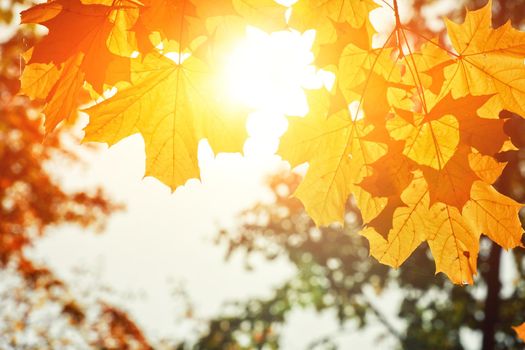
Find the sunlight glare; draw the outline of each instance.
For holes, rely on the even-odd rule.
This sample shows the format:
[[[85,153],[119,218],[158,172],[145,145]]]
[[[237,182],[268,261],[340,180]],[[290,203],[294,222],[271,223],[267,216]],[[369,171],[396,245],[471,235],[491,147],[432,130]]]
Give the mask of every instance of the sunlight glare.
[[[312,45],[315,38],[315,31],[311,30],[301,33],[293,30],[275,32],[270,34],[253,27],[247,27],[246,36],[232,51],[224,71],[228,94],[234,99],[254,110],[248,121],[247,129],[250,136],[245,145],[245,154],[261,156],[265,154],[272,154],[277,150],[278,139],[285,131],[287,127],[287,122],[284,116],[304,116],[308,111],[308,105],[305,94],[303,89],[317,89],[330,84],[331,73],[316,69],[313,64],[314,57],[311,51]]]
[[[313,58],[311,48],[315,35],[315,31],[308,31],[302,34],[295,31],[281,31],[268,34],[256,28],[248,27],[246,31],[246,37],[232,52],[226,69],[229,93],[235,98],[252,108],[279,114],[294,115],[304,115],[308,109],[303,89],[320,87],[319,78],[315,68],[312,64]]]

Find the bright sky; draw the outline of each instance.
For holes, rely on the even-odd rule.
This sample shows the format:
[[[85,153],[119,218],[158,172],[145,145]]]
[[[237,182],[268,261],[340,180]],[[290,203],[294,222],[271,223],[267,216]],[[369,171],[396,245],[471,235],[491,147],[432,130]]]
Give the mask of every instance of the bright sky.
[[[87,166],[73,168],[68,164],[54,164],[54,171],[59,174],[66,187],[77,188],[101,184],[116,199],[127,204],[127,210],[112,217],[103,235],[94,235],[75,227],[60,227],[36,245],[34,253],[67,280],[93,290],[93,284],[109,285],[120,294],[138,294],[142,298],[126,301],[116,297],[130,311],[151,337],[185,337],[188,330],[187,326],[175,323],[180,312],[180,303],[170,295],[170,286],[182,284],[194,303],[198,317],[208,317],[218,313],[223,302],[257,296],[269,296],[272,290],[294,273],[294,268],[284,260],[255,262],[256,270],[247,273],[239,256],[223,264],[224,248],[215,246],[212,241],[220,227],[231,226],[235,223],[235,214],[259,200],[267,200],[269,195],[264,186],[264,178],[274,170],[287,166],[274,153],[278,144],[278,137],[287,129],[283,114],[302,115],[308,110],[302,88],[310,88],[329,83],[330,77],[310,66],[313,58],[310,49],[315,33],[279,32],[270,35],[254,28],[248,28],[246,41],[232,51],[231,65],[225,68],[230,78],[226,86],[234,97],[259,110],[250,116],[247,127],[251,138],[245,143],[245,157],[235,154],[214,156],[205,142],[201,143],[199,158],[202,171],[202,182],[192,180],[172,194],[168,188],[154,179],[142,179],[144,172],[144,145],[139,136],[130,137],[108,150],[86,155]],[[338,329],[333,313],[316,314],[312,311],[292,312],[286,328],[282,349],[301,349],[312,340]],[[361,349],[373,348],[380,326],[364,332],[348,333],[343,342]],[[375,300],[393,320],[399,295],[393,291]],[[75,276],[74,267],[97,272],[93,279]],[[374,21],[388,27],[389,21],[378,21],[379,15]],[[83,153],[82,146],[73,146]],[[382,345],[388,348],[389,340]]]

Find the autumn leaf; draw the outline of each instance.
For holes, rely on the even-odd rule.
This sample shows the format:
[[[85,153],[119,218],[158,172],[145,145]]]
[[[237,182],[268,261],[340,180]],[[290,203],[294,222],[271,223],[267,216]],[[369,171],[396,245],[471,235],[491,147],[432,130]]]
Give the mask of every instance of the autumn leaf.
[[[503,171],[507,163],[503,163],[498,161],[490,156],[483,155],[479,153],[470,153],[468,156],[468,160],[470,167],[475,174],[487,184],[493,184],[499,177]]]
[[[443,92],[451,91],[455,98],[470,95],[475,96],[491,94],[496,94],[491,103],[525,117],[525,108],[523,102],[525,98],[525,71],[523,67],[523,58],[525,54],[525,34],[513,28],[509,21],[497,29],[492,29],[492,3],[490,0],[487,5],[476,11],[468,11],[463,25],[446,20],[448,34],[457,53],[454,64],[445,68],[445,75],[446,79]]]
[[[435,104],[425,118],[428,121],[438,118],[451,111],[458,120],[461,143],[467,144],[475,148],[480,152],[487,155],[494,155],[500,151],[504,143],[508,138],[503,129],[504,123],[504,119],[499,119],[497,115],[490,118],[481,117],[482,110],[493,95],[472,96],[455,99],[449,94]],[[486,141],[490,138],[490,142]]]
[[[140,14],[136,23],[132,29],[137,34],[139,49],[143,52],[153,51],[156,43],[151,43],[151,33],[158,33],[162,39],[177,41],[184,50],[197,36],[206,34],[204,24],[197,16],[197,10],[195,4],[189,0],[176,1],[172,0],[146,0],[140,10]]]
[[[48,15],[35,16],[35,7],[22,12],[22,23],[37,23],[46,26],[49,30],[49,34],[34,47],[29,63],[52,63],[56,65],[60,64],[75,56],[82,55],[80,68],[86,76],[87,81],[99,90],[102,90],[102,85],[115,78],[111,76],[111,72],[106,70],[110,61],[121,59],[116,55],[110,52],[106,43],[119,34],[115,31],[124,32],[130,28],[122,27],[123,23],[112,22],[111,17],[115,12],[131,11],[136,9],[128,7],[125,0],[118,1],[112,6],[97,5],[84,5],[79,0],[69,1],[59,0],[37,6],[49,7],[53,12],[59,6],[63,9],[51,19]],[[44,11],[40,7],[39,11]]]
[[[386,86],[391,81],[399,82],[402,76],[391,58],[392,52],[391,48],[365,50],[358,47],[353,44],[348,44],[342,52],[339,62],[339,85],[347,101],[351,101],[363,99],[370,100],[370,103],[379,96],[381,96],[380,91],[376,91],[372,85],[375,81],[377,88],[380,84]],[[361,97],[368,94],[369,98]],[[382,107],[389,107],[384,105]]]
[[[469,154],[468,149],[463,145],[442,169],[438,170],[430,167],[422,167],[423,174],[429,185],[430,197],[431,205],[439,202],[456,207],[459,211],[470,198],[470,191],[473,183],[479,179],[475,172],[471,169],[468,158]]]
[[[425,220],[431,234],[428,241],[429,246],[436,263],[436,272],[444,272],[454,283],[463,284],[473,284],[473,277],[477,272],[477,258],[479,250],[479,239],[480,233],[475,231],[473,227],[464,218],[458,208],[442,203],[435,203],[430,209],[429,215]]]
[[[336,28],[332,27],[331,21],[339,23],[347,23],[355,28],[359,28],[363,26],[368,18],[370,11],[379,6],[370,0],[363,0],[359,1],[351,0],[298,0],[292,7],[292,14],[289,23],[291,27],[303,31],[307,29],[318,28],[318,36],[321,43],[330,42],[334,36]]]
[[[63,120],[74,118],[79,103],[79,97],[83,89],[84,79],[98,91],[102,93],[104,84],[113,84],[128,77],[120,75],[121,71],[113,71],[108,69],[116,60],[120,66],[127,64],[127,59],[113,54],[107,46],[108,38],[114,38],[118,36],[116,28],[125,24],[109,20],[116,11],[129,11],[128,7],[112,6],[106,6],[98,4],[90,5],[84,5],[79,0],[71,1],[58,0],[38,5],[22,12],[22,23],[37,23],[46,26],[49,30],[49,34],[33,48],[28,63],[28,67],[22,77],[23,85],[22,92],[30,96],[42,98],[47,102],[44,111],[46,118],[46,131],[51,131]],[[45,79],[36,88],[34,82],[41,78]],[[122,28],[117,31],[122,35],[126,28]]]
[[[525,323],[521,324],[522,325],[512,327],[516,333],[519,338],[523,341],[525,341]]]
[[[316,65],[322,68],[323,67],[334,64],[338,64],[339,59],[343,51],[347,45],[352,44],[361,49],[368,50],[371,39],[375,31],[370,22],[367,19],[360,27],[355,28],[346,22],[340,23],[332,20],[332,24],[335,31],[335,38],[332,42],[322,43],[319,46],[315,61]]]
[[[514,248],[521,245],[521,238],[523,232],[519,218],[519,212],[522,205],[498,192],[491,186],[481,181],[476,181],[471,188],[471,197],[463,209],[463,215],[477,231],[485,234],[501,246],[506,249]]]
[[[374,199],[370,196],[362,193],[360,188],[356,186],[370,171],[366,166],[379,158],[384,152],[383,145],[368,141],[363,138],[373,127],[366,127],[362,121],[353,120],[347,108],[327,117],[329,102],[328,91],[314,91],[309,93],[310,113],[304,118],[297,117],[290,119],[289,131],[282,138],[280,148],[278,153],[294,166],[309,161],[309,168],[304,180],[297,189],[295,194],[303,202],[307,211],[318,225],[327,224],[334,221],[342,222],[343,218],[345,205],[351,192],[367,196],[361,201],[369,201],[376,210],[380,207],[380,199]],[[365,216],[374,217],[377,213],[370,214]]]
[[[82,3],[87,5],[94,4],[104,5],[110,7],[111,9],[108,15],[109,20],[114,26],[108,35],[107,42],[108,49],[114,54],[129,57],[136,51],[138,47],[136,33],[132,29],[139,17],[140,9],[144,7],[144,4],[138,0],[120,0],[116,1],[112,0],[81,0]]]
[[[107,143],[111,145],[130,135],[138,132],[144,137],[146,152],[146,175],[156,177],[174,190],[191,178],[199,178],[199,169],[197,159],[197,148],[200,140],[206,138],[215,152],[241,152],[246,133],[244,125],[247,114],[245,110],[229,108],[216,83],[211,78],[212,71],[203,61],[191,56],[179,64],[159,54],[150,54],[142,60],[137,58],[132,66],[133,71],[138,73],[131,87],[121,90],[114,96],[86,110],[90,117],[90,122],[86,129],[85,141],[94,141]],[[207,104],[199,103],[206,98]]]
[[[438,119],[426,122],[423,115],[415,115],[414,124],[406,122],[403,118],[399,117],[389,120],[387,127],[392,137],[396,140],[405,140],[405,147],[404,152],[409,158],[422,165],[426,165],[438,170],[443,169],[455,153],[459,142],[459,124],[457,119],[452,115],[445,115]]]
[[[21,78],[21,93],[35,100],[44,100],[48,96],[49,92],[60,77],[61,70],[51,63],[48,64],[44,63],[35,63],[25,67],[23,76]]]
[[[414,163],[402,153],[402,142],[394,142],[389,145],[389,152],[370,165],[372,169],[372,174],[364,178],[358,185],[373,197],[386,198],[387,203],[376,217],[370,220],[365,217],[363,221],[369,226],[372,227],[385,238],[393,225],[395,209],[406,205],[401,196],[404,191],[413,180]]]
[[[399,267],[412,253],[416,248],[432,234],[431,228],[429,227],[428,218],[430,214],[429,207],[429,198],[427,185],[423,177],[419,174],[412,182],[401,196],[402,202],[406,203],[406,207],[401,207],[395,210],[393,217],[393,226],[389,231],[386,237],[378,232],[372,227],[367,227],[359,233],[367,238],[370,244],[370,254],[380,262],[395,267]]]

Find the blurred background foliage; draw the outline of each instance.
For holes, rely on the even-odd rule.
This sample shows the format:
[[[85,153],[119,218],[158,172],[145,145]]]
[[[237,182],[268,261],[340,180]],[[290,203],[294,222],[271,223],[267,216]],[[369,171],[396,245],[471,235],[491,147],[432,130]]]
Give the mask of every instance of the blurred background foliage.
[[[475,285],[466,287],[452,285],[444,276],[433,274],[434,266],[426,246],[420,247],[400,270],[392,270],[369,258],[367,242],[357,234],[361,223],[358,211],[350,202],[348,206],[345,226],[317,228],[305,213],[300,203],[290,197],[299,180],[299,175],[281,173],[270,178],[269,186],[274,194],[274,203],[258,203],[240,215],[238,229],[220,232],[216,241],[227,246],[227,258],[236,253],[244,253],[248,269],[251,257],[261,255],[269,260],[285,256],[297,269],[297,274],[277,288],[269,298],[235,301],[227,305],[228,312],[204,323],[205,330],[196,341],[168,347],[180,349],[278,349],[286,319],[295,308],[313,308],[318,311],[335,310],[341,327],[308,345],[312,349],[337,349],[337,335],[352,331],[346,326],[351,322],[361,328],[371,324],[381,324],[385,335],[395,339],[400,349],[463,349],[461,331],[470,330],[482,335],[482,350],[524,348],[510,327],[525,322],[525,253],[520,249],[512,254],[517,273],[514,282],[503,291],[501,280],[501,249],[484,239],[479,259],[479,275]],[[0,45],[0,279],[0,349],[59,349],[63,348],[126,349],[153,349],[140,329],[124,311],[98,300],[85,303],[46,267],[35,264],[24,252],[36,240],[45,235],[49,227],[64,224],[77,224],[95,231],[102,228],[108,217],[123,207],[111,201],[100,188],[91,188],[74,192],[64,190],[46,165],[55,157],[64,157],[74,163],[82,161],[64,146],[64,138],[73,137],[65,126],[44,139],[39,104],[17,95],[21,68],[21,55],[37,37],[32,27],[17,28],[9,40]],[[497,185],[500,191],[521,202],[525,201],[525,124],[519,116],[505,114],[506,128],[519,150],[499,155],[508,165]],[[495,26],[510,19],[515,27],[525,26],[525,2],[521,0],[493,0]],[[372,298],[390,289],[402,294],[398,316],[404,324],[392,324]],[[29,5],[31,1],[17,0],[0,2],[0,21],[6,29],[13,22],[20,7]],[[430,32],[423,17],[413,16],[407,26],[434,36],[443,32]],[[444,0],[412,0],[414,13],[422,13]],[[464,9],[459,6],[447,15],[458,20],[464,15]],[[464,2],[470,9],[482,6],[486,0],[472,0]]]
[[[60,180],[52,170],[51,161],[57,158],[76,164],[83,161],[68,149],[66,142],[75,136],[65,127],[44,138],[40,111],[41,105],[17,94],[21,69],[21,55],[36,38],[33,28],[26,27],[15,30],[11,38],[0,45],[0,289],[0,349],[151,349],[141,331],[126,313],[102,301],[92,300],[87,304],[83,303],[77,295],[73,295],[67,285],[46,267],[32,261],[26,254],[27,249],[53,226],[75,224],[94,232],[101,231],[107,218],[116,211],[122,210],[123,206],[110,200],[101,188],[90,188],[74,191],[63,189]],[[11,30],[6,25],[13,21],[20,6],[28,5],[30,1],[2,1],[0,9],[1,30]]]
[[[421,246],[399,270],[393,270],[368,257],[368,242],[358,235],[360,220],[357,209],[349,204],[344,228],[336,226],[316,228],[297,200],[289,197],[299,180],[299,176],[282,173],[271,178],[270,185],[275,196],[275,203],[258,204],[240,215],[240,225],[236,230],[220,232],[217,243],[227,243],[227,257],[240,252],[245,255],[247,268],[251,268],[250,257],[262,254],[268,261],[285,255],[297,269],[297,274],[275,290],[270,298],[234,302],[230,305],[228,313],[209,322],[208,332],[194,347],[183,346],[179,348],[216,349],[277,349],[284,324],[291,311],[297,308],[313,308],[318,311],[335,310],[340,324],[340,328],[310,344],[310,349],[337,349],[337,339],[339,335],[352,331],[350,326],[357,324],[359,328],[378,323],[383,326],[384,334],[397,340],[399,349],[463,349],[460,332],[468,329],[483,334],[484,340],[492,327],[494,341],[491,346],[484,345],[483,349],[523,349],[523,343],[517,339],[511,327],[525,321],[525,315],[518,311],[525,307],[525,285],[523,278],[525,263],[523,251],[514,251],[514,259],[519,273],[510,287],[511,293],[501,294],[500,261],[494,262],[494,255],[501,259],[501,250],[487,239],[483,242],[479,260],[480,273],[474,286],[455,286],[442,274],[434,275],[434,264],[427,246]],[[390,289],[402,294],[398,317],[404,323],[392,323],[381,309],[381,304],[370,297],[380,295]],[[484,316],[496,305],[496,314],[488,318]],[[495,289],[497,294],[489,294]]]

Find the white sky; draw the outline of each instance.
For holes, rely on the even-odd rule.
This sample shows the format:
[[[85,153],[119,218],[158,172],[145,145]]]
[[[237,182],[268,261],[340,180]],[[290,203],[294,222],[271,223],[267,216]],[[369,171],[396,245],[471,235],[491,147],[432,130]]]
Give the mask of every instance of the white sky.
[[[98,284],[108,286],[117,291],[115,300],[128,309],[142,327],[153,337],[183,337],[188,328],[175,322],[180,310],[180,301],[170,296],[170,280],[182,284],[195,304],[197,317],[209,317],[219,312],[222,302],[258,296],[271,296],[271,291],[295,272],[294,267],[282,259],[272,263],[256,258],[254,271],[245,271],[240,255],[227,263],[223,261],[225,246],[214,246],[212,240],[220,226],[228,226],[235,223],[235,214],[261,199],[268,199],[269,195],[263,184],[265,175],[273,169],[286,165],[275,156],[260,154],[243,158],[239,155],[220,155],[214,159],[202,151],[203,184],[193,180],[172,195],[169,189],[154,179],[141,180],[144,169],[142,152],[143,144],[139,137],[131,137],[111,148],[88,157],[89,166],[59,171],[67,187],[88,186],[100,183],[117,199],[127,204],[127,211],[112,217],[103,235],[95,235],[75,227],[59,227],[36,245],[35,254],[53,268],[57,273],[75,286],[86,284],[84,288],[92,288]],[[334,315],[330,312],[319,315],[312,311],[302,312],[292,312],[283,341],[283,349],[300,349],[318,336],[333,332],[338,327]],[[374,343],[374,337],[367,332],[345,337],[345,341],[365,348]],[[75,277],[75,269],[80,268],[98,272],[96,278]],[[392,303],[392,297],[385,296],[387,301],[379,298],[382,308],[387,307],[394,315],[396,303]],[[134,294],[144,297],[130,300],[119,298],[121,294]],[[57,170],[64,165],[56,164]]]

